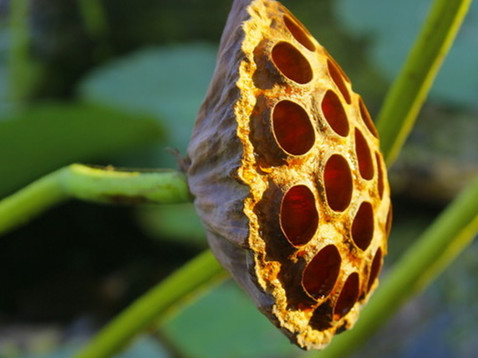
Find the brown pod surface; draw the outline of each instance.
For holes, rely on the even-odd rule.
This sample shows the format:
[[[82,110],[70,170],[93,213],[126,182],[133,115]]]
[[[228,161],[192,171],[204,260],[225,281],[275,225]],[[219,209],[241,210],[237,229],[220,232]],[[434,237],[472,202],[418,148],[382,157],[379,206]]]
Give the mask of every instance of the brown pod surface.
[[[215,256],[252,298],[259,309],[297,345],[306,349],[323,349],[334,335],[352,327],[358,316],[360,308],[367,300],[375,287],[387,246],[391,207],[389,186],[376,130],[361,98],[352,89],[350,81],[333,59],[296,18],[276,0],[235,0],[222,37],[215,71],[205,100],[200,110],[188,149],[189,160],[188,179],[197,210],[207,230],[208,241]]]

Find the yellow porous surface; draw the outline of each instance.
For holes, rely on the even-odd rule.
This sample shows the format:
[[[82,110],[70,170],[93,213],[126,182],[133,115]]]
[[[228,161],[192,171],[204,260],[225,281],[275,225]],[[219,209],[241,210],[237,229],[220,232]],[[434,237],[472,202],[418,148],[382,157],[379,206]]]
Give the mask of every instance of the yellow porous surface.
[[[387,251],[387,240],[391,223],[391,204],[386,169],[379,147],[378,134],[361,97],[352,90],[351,82],[336,62],[295,17],[276,0],[236,0],[221,41],[217,67],[207,96],[199,115],[188,152],[191,162],[188,174],[191,191],[196,197],[196,207],[207,229],[211,248],[221,262],[250,295],[260,309],[295,343],[305,349],[323,349],[334,335],[352,327],[358,317],[360,309],[376,286],[383,259]]]

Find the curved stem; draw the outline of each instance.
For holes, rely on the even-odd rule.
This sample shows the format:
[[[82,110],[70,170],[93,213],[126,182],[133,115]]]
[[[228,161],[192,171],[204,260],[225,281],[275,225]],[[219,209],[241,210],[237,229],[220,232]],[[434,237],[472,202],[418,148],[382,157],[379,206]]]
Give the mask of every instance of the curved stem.
[[[359,346],[368,340],[409,298],[422,290],[430,284],[442,270],[446,268],[472,241],[478,230],[478,177],[448,207],[407,251],[395,265],[383,281],[361,314],[360,318],[353,329],[336,337],[325,351],[310,353],[307,357],[328,358],[342,358],[356,350]]]
[[[377,120],[377,126],[381,139],[381,145],[385,160],[389,166],[393,163],[412,128],[422,105],[441,65],[450,48],[471,3],[471,0],[435,0],[423,27],[400,73],[388,93]]]
[[[198,256],[141,297],[112,321],[83,349],[74,357],[79,358],[97,358],[110,357],[129,343],[133,337],[142,331],[164,319],[167,314],[184,304],[191,295],[196,296],[202,291],[226,278],[227,274],[209,250]]]
[[[68,199],[69,195],[65,192],[60,184],[60,178],[66,169],[61,169],[43,177],[12,195],[0,201],[0,235],[16,227],[25,223],[32,218],[38,215],[49,208],[54,206]]]
[[[77,164],[73,164],[56,171],[36,181],[12,195],[0,201],[0,235],[26,222],[51,207],[72,198],[104,203],[126,203],[130,204],[147,202],[154,203],[176,203],[192,201],[184,174],[173,170],[141,172],[137,171],[119,171],[110,167],[98,168]]]

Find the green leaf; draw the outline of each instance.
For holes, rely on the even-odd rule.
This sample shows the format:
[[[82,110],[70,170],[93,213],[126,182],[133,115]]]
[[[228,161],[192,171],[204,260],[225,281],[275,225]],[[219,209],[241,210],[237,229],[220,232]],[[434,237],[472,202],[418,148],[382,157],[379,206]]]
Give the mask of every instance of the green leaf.
[[[93,72],[84,80],[79,89],[80,96],[90,102],[106,104],[121,108],[152,114],[160,117],[168,136],[168,140],[161,149],[159,153],[164,153],[164,147],[168,146],[179,150],[184,153],[191,134],[195,118],[206,91],[215,66],[216,47],[204,44],[190,44],[186,45],[141,50],[129,56],[113,62]],[[174,162],[173,158],[169,155],[168,165]]]
[[[370,39],[370,49],[371,59],[389,80],[393,80],[398,73],[427,13],[431,0],[405,0],[397,2],[393,2],[370,0],[340,0],[336,5],[336,14],[354,36],[363,36]],[[470,5],[469,13],[463,24],[463,30],[459,33],[453,46],[430,92],[430,98],[447,102],[454,105],[460,105],[477,106],[476,90],[478,86],[478,76],[470,75],[476,73],[476,63],[478,63],[478,51],[469,51],[478,47],[478,3],[474,2]]]
[[[95,105],[78,103],[67,104],[61,103],[43,103],[0,118],[0,197],[27,184],[38,177],[67,164],[78,161],[88,162],[103,159],[119,151],[156,141],[160,138],[161,130],[158,123],[151,116],[132,114]]]
[[[193,305],[185,309],[176,317],[162,327],[163,334],[167,334],[175,345],[180,347],[185,356],[200,358],[214,358],[233,357],[237,358],[288,357],[299,354],[300,349],[292,345],[257,309],[249,298],[232,282],[227,282],[210,291]]]
[[[157,340],[151,337],[147,336],[143,336],[131,345],[128,349],[121,353],[115,356],[118,358],[152,358],[150,357],[159,358],[166,358],[170,357],[170,356]]]

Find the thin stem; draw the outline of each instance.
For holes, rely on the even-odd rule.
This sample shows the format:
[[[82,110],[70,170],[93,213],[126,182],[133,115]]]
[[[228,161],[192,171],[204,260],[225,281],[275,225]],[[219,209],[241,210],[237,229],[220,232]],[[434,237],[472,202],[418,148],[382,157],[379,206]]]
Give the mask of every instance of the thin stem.
[[[106,326],[88,345],[74,357],[79,358],[99,358],[110,357],[130,343],[132,338],[142,331],[158,323],[159,318],[163,319],[180,305],[184,305],[188,297],[197,296],[199,292],[203,291],[227,277],[226,273],[216,260],[210,251],[205,251],[141,297]]]
[[[478,230],[478,177],[447,208],[408,250],[385,278],[363,311],[359,320],[353,329],[334,338],[330,346],[324,352],[315,352],[308,355],[309,358],[342,358],[356,350],[359,346],[368,340],[408,299],[428,286],[472,241]]]
[[[78,164],[74,164],[58,170],[36,181],[14,194],[0,201],[0,235],[22,224],[50,208],[70,198],[74,198],[103,203],[122,203],[131,204],[148,202],[161,204],[187,202],[191,200],[185,177],[182,173],[174,171],[152,171],[148,172],[128,171],[118,171],[110,167],[102,168],[95,168]]]
[[[435,0],[423,27],[400,73],[388,93],[377,120],[377,127],[381,137],[381,144],[386,162],[390,166],[397,156],[413,126],[420,109],[427,95],[435,77],[442,63],[450,48],[471,3],[471,0]]]

